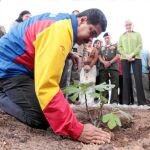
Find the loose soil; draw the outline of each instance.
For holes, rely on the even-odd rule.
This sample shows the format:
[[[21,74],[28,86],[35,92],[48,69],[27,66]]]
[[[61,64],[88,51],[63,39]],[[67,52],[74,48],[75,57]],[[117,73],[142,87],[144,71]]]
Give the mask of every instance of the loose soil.
[[[112,136],[112,140],[110,144],[102,145],[97,145],[93,144],[91,145],[88,144],[84,144],[80,142],[71,140],[70,138],[65,138],[61,136],[56,135],[49,129],[45,131],[31,128],[21,123],[14,118],[8,115],[2,111],[0,111],[0,150],[150,150],[150,109],[128,108],[122,108],[124,109],[131,114],[134,118],[132,122],[133,123],[124,124],[122,128],[118,128],[113,130],[114,131],[110,131]],[[85,108],[79,106],[75,106],[73,105],[72,107],[77,116],[81,122],[85,123],[89,121],[88,117],[86,113]],[[95,108],[91,108],[91,112],[93,111],[92,115],[95,115]],[[105,106],[104,110],[108,111],[110,109],[106,107]],[[107,131],[109,130],[107,129],[103,129]]]

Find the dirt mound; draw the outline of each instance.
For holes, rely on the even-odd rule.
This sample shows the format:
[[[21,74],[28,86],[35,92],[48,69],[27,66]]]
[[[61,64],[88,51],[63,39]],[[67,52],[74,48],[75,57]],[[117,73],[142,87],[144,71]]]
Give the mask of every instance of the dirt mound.
[[[141,150],[145,149],[146,150],[150,150],[150,110],[148,109],[129,109],[128,111],[134,118],[133,123],[128,126],[122,128],[116,129],[112,132],[112,140],[111,144],[99,146],[101,145],[90,145],[84,144],[80,142],[74,141],[68,138],[65,138],[61,136],[56,135],[49,129],[45,131],[31,128],[21,123],[14,118],[8,115],[1,111],[0,112],[0,150],[43,150],[41,149],[48,150]],[[84,109],[77,106],[78,108],[74,110],[81,121],[84,122],[88,121],[88,119],[86,113],[82,110]]]

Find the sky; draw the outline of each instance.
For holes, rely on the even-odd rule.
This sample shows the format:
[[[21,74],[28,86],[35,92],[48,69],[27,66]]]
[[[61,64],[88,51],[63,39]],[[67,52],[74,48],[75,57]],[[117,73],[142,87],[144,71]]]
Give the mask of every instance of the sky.
[[[31,15],[36,15],[42,13],[49,12],[56,13],[61,12],[70,13],[74,10],[76,9],[80,11],[91,8],[98,8],[102,10],[106,16],[108,23],[107,31],[111,34],[113,42],[117,42],[119,38],[120,35],[124,32],[125,32],[124,24],[125,20],[129,19],[133,21],[134,25],[134,30],[140,33],[142,37],[143,41],[143,49],[150,50],[149,34],[150,32],[149,30],[150,26],[150,21],[148,21],[150,12],[149,5],[150,7],[150,0],[0,0],[0,25],[4,25],[7,31],[8,31],[11,24],[18,16],[21,11],[24,10],[28,10],[33,14]]]

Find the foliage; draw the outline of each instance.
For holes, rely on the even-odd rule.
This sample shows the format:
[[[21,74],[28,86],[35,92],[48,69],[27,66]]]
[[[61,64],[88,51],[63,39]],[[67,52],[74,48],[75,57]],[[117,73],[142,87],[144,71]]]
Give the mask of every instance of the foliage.
[[[107,103],[108,101],[108,99],[103,96],[102,93],[103,92],[107,90],[108,91],[115,87],[114,85],[110,84],[103,83],[98,85],[96,85],[93,87],[95,92],[91,93],[91,96],[98,99],[100,106],[97,110],[97,115],[96,120],[93,119],[89,110],[89,106],[87,104],[87,100],[86,93],[93,84],[92,82],[84,84],[85,83],[81,83],[78,81],[74,81],[73,84],[69,85],[69,86],[64,88],[63,91],[64,93],[68,95],[70,99],[74,102],[76,101],[79,95],[83,95],[85,96],[85,100],[86,110],[90,119],[92,124],[98,127],[100,126],[102,122],[105,123],[107,123],[107,127],[108,125],[109,129],[111,129],[115,128],[117,126],[121,127],[122,124],[121,123],[120,117],[118,115],[119,112],[121,114],[130,120],[133,119],[132,116],[125,112],[117,108],[113,108],[111,112],[104,115],[103,115],[102,111],[103,109],[103,105]]]
[[[86,83],[81,83],[78,81],[74,81],[73,84],[72,84],[68,86],[63,89],[63,93],[64,93],[70,96],[70,98],[73,102],[77,100],[76,99],[78,98],[78,95],[86,95],[86,93],[88,90],[93,84],[92,82],[88,83],[84,84]],[[91,94],[94,98],[98,98],[99,99],[105,103],[109,102],[108,101],[108,99],[106,99],[106,98],[102,96],[101,92],[103,92],[107,90],[112,90],[110,89],[114,88],[114,85],[110,84],[106,84],[104,81],[104,83],[97,85],[94,87],[95,91],[99,91],[99,93],[95,92],[91,93]]]
[[[119,118],[115,113],[111,112],[111,113],[103,115],[102,118],[103,123],[107,123],[108,127],[111,129],[115,128],[117,126],[121,126],[121,122]]]
[[[119,114],[123,116],[129,120],[127,121],[131,121],[133,118],[131,115],[117,108],[114,108],[112,112],[104,115],[102,117],[102,121],[103,123],[107,123],[107,126],[111,129],[113,129],[117,126],[121,127],[122,126],[121,121],[119,115]]]

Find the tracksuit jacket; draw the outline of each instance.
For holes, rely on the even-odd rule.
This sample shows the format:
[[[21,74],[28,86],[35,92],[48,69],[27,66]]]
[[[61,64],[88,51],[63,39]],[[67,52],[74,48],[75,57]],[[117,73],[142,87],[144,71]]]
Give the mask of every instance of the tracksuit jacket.
[[[32,17],[16,26],[8,33],[0,39],[0,78],[9,78],[20,75],[25,74],[34,74],[35,88],[36,93],[39,103],[44,114],[47,120],[54,131],[56,133],[63,135],[70,136],[74,139],[77,139],[81,133],[83,129],[83,125],[77,120],[70,107],[67,101],[64,97],[62,92],[60,89],[59,84],[64,66],[65,60],[73,45],[76,41],[77,35],[77,27],[78,25],[76,15],[62,14],[61,13],[57,14],[46,13],[44,14]]]

